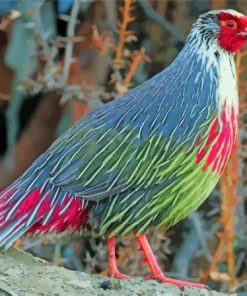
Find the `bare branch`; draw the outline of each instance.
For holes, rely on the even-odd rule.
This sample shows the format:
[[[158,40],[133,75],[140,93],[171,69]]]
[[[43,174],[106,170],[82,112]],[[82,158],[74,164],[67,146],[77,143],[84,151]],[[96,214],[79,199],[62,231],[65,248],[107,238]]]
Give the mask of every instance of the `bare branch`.
[[[67,33],[67,37],[70,39],[72,37],[74,37],[76,23],[79,10],[80,6],[80,1],[74,1],[68,25]],[[63,77],[66,83],[69,73],[70,65],[72,61],[73,43],[74,42],[68,42],[66,46],[65,55],[65,62],[64,66]]]
[[[140,5],[143,9],[145,13],[148,17],[159,25],[165,30],[171,34],[179,41],[184,42],[186,38],[184,34],[178,29],[175,27],[167,20],[163,17],[156,13],[156,12],[148,2],[147,0],[139,0],[139,3]]]

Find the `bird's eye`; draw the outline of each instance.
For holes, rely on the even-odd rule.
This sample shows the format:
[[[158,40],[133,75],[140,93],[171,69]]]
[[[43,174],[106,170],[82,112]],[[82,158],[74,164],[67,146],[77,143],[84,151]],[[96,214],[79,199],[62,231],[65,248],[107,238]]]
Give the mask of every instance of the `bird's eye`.
[[[237,27],[237,22],[233,20],[230,20],[226,21],[221,21],[221,26],[224,27],[228,27],[230,29],[236,29]]]
[[[234,23],[232,21],[228,21],[226,25],[230,28],[233,28],[234,27]]]

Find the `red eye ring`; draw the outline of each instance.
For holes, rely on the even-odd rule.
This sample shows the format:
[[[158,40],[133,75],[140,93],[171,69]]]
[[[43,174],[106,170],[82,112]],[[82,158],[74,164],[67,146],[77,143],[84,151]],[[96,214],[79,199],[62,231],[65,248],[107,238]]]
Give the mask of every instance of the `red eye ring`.
[[[234,20],[229,20],[225,21],[222,21],[220,22],[222,27],[226,27],[230,29],[236,29],[237,27],[237,22]]]

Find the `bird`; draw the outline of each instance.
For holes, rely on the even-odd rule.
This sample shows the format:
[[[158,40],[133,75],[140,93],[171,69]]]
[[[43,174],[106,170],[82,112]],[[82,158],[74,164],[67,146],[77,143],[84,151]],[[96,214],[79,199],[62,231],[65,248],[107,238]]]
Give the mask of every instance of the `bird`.
[[[145,235],[152,227],[164,231],[184,218],[197,209],[212,192],[225,168],[236,143],[238,120],[238,96],[234,57],[235,53],[244,47],[247,37],[247,17],[234,10],[225,9],[209,11],[200,15],[194,23],[182,49],[172,63],[159,73],[115,100],[100,106],[78,121],[63,134],[40,156],[30,166],[22,175],[0,193],[0,246],[6,250],[20,237],[26,233],[43,234],[50,232],[59,233],[71,228],[72,233],[89,226],[96,235],[105,237],[108,249],[108,275],[120,279],[129,279],[129,276],[119,272],[116,261],[116,237],[133,233],[148,264],[151,271],[146,278],[172,284],[181,288],[188,285],[203,288],[203,284],[184,281],[167,277],[162,271]]]

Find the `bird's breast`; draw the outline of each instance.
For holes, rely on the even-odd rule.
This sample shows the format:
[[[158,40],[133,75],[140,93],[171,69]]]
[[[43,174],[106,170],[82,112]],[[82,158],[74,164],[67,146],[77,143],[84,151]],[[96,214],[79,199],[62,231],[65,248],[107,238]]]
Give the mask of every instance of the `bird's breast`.
[[[207,137],[203,144],[200,147],[196,156],[196,164],[203,163],[202,170],[209,168],[215,173],[222,174],[224,170],[228,160],[234,148],[236,142],[237,128],[238,117],[236,109],[232,106],[228,113],[226,108],[224,108],[220,115],[220,118],[216,117],[209,128],[209,132]]]

